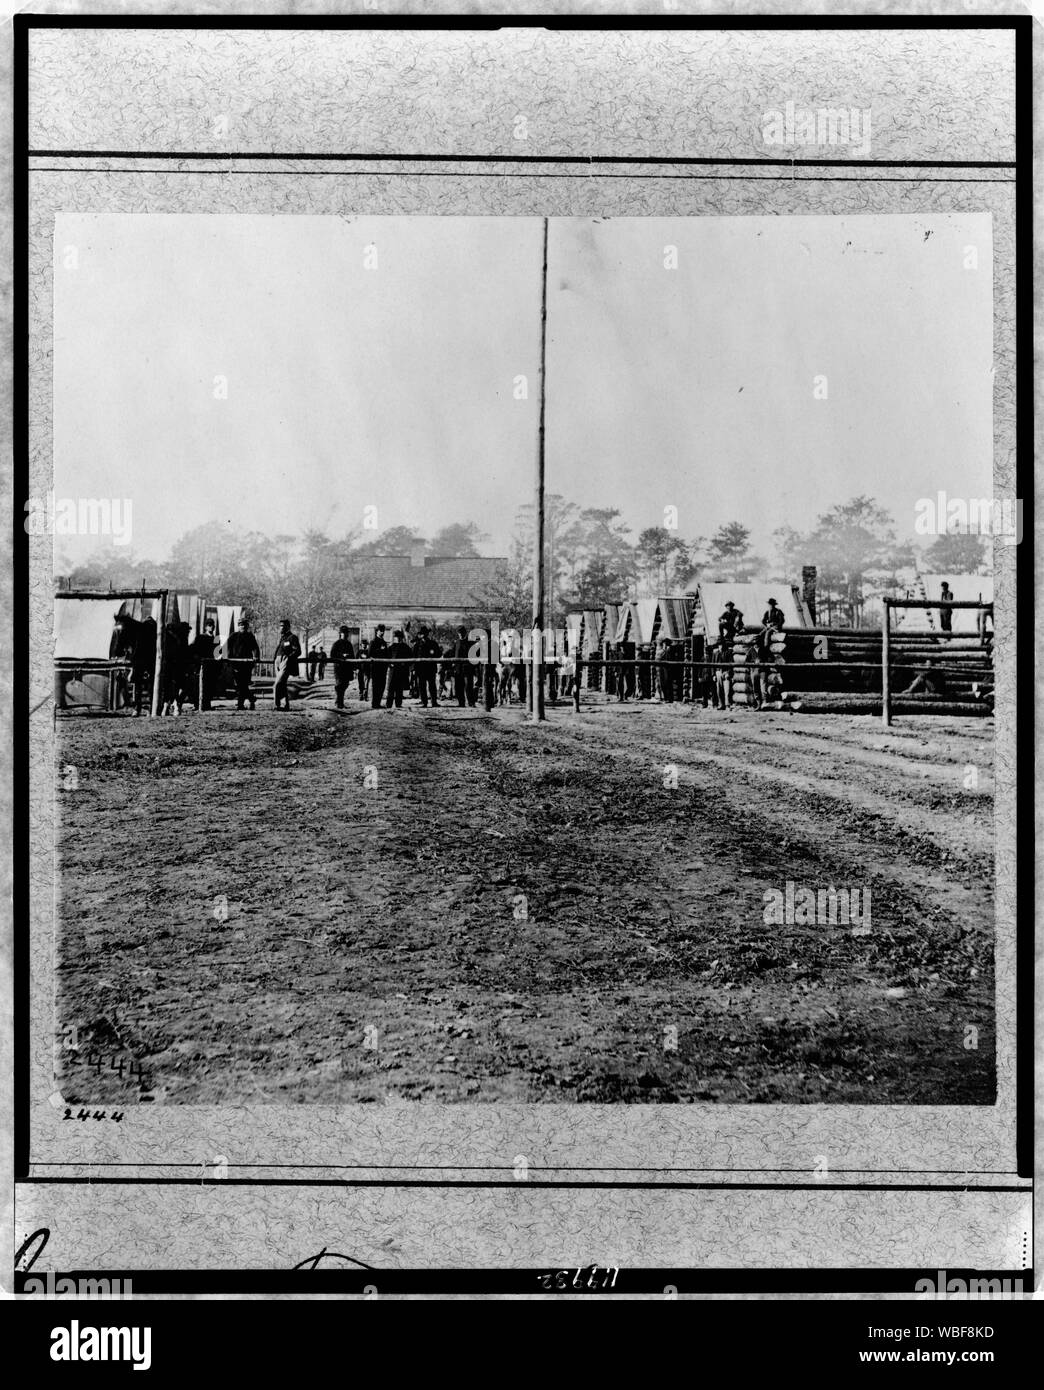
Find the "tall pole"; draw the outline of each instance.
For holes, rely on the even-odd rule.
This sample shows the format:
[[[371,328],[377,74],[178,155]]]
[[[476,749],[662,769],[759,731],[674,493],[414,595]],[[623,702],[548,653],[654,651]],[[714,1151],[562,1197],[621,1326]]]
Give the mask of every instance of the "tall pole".
[[[543,219],[543,255],[541,311],[539,423],[535,507],[535,539],[533,605],[533,633],[531,683],[532,693],[532,722],[541,722],[545,720],[542,649],[544,596],[545,448],[546,358],[548,219]]]

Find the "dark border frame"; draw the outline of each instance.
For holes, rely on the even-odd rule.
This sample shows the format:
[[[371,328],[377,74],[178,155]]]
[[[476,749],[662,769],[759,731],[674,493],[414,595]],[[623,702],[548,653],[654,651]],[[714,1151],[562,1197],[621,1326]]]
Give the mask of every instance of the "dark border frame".
[[[13,230],[22,243],[14,256],[13,333],[13,601],[14,687],[12,817],[29,802],[29,743],[20,737],[29,697],[28,585],[30,548],[16,499],[28,495],[28,156],[278,159],[422,159],[428,161],[563,164],[758,164],[985,168],[1013,166],[1007,162],[721,159],[503,156],[214,154],[28,150],[28,31],[39,28],[372,30],[379,29],[496,31],[505,26],[569,31],[690,30],[1013,29],[1015,36],[1016,126],[1015,192],[1016,298],[1016,431],[1031,462],[1016,461],[1016,493],[1029,520],[1016,557],[1016,587],[1033,599],[1033,310],[1032,19],[1027,16],[888,16],[623,17],[608,24],[598,17],[513,16],[221,16],[135,17],[20,14],[13,18]],[[688,1293],[875,1293],[912,1287],[920,1271],[813,1269],[677,1270],[621,1269],[616,1293],[662,1293],[666,1284]],[[80,1183],[83,1179],[30,1177],[28,868],[17,832],[13,835],[14,1184]],[[1019,1178],[1033,1179],[1034,1101],[1034,937],[1030,887],[1019,895],[1016,928],[1016,1165]],[[136,1270],[110,1273],[110,1277],[133,1277],[137,1292],[229,1295],[305,1293],[299,1272]],[[383,1293],[539,1293],[538,1270],[379,1270]],[[307,1293],[361,1293],[374,1273],[328,1268],[309,1271]],[[1016,841],[1026,883],[1033,883],[1035,787],[1027,777]],[[1033,662],[1025,660],[1016,690],[1016,719],[1029,736],[1034,718]],[[1021,1278],[1032,1288],[1033,1271],[956,1271],[955,1276]],[[859,1184],[863,1190],[949,1190],[915,1184]],[[183,1180],[130,1177],[101,1180],[131,1187]],[[736,1183],[678,1185],[749,1190],[778,1184]],[[515,1186],[510,1177],[502,1183],[423,1184],[437,1186]],[[602,1186],[652,1188],[661,1184],[630,1181]],[[237,1184],[271,1186],[268,1179],[238,1179]],[[588,1183],[545,1182],[546,1187],[592,1186]],[[14,1285],[21,1292],[26,1272],[23,1266]],[[304,1185],[310,1180],[281,1179],[282,1185]],[[362,1185],[344,1178],[335,1185]]]

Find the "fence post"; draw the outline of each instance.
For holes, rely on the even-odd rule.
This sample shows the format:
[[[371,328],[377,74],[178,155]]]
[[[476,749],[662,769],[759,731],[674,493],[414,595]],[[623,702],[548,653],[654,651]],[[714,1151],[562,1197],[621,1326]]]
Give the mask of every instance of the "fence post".
[[[158,717],[162,711],[164,690],[167,604],[167,590],[162,590],[159,596],[159,616],[157,624],[156,650],[154,664],[151,717]]]
[[[883,611],[884,623],[882,631],[882,720],[884,727],[889,727],[891,723],[890,680],[890,625],[891,599],[885,595],[883,599]]]
[[[488,632],[486,639],[486,659],[483,669],[483,686],[484,706],[485,712],[492,712],[494,705],[493,695],[494,691],[492,637],[492,632]]]

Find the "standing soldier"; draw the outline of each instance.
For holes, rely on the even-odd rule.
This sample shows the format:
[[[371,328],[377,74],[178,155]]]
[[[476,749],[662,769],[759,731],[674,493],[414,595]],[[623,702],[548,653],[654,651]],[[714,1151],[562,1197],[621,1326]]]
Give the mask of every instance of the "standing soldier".
[[[733,655],[731,646],[722,635],[713,651],[711,662],[716,699],[715,706],[720,709],[733,708]]]
[[[273,691],[275,710],[290,709],[288,682],[290,677],[298,675],[301,650],[299,638],[292,632],[290,620],[284,619],[281,623],[280,639],[276,647],[273,658],[275,676]]]
[[[430,703],[432,707],[438,707],[437,690],[437,660],[441,655],[439,645],[430,638],[427,626],[421,626],[413,652],[417,660],[417,680],[422,708]]]
[[[227,654],[232,663],[233,679],[236,687],[237,709],[244,710],[244,702],[248,700],[251,711],[257,707],[251,683],[254,663],[260,659],[260,650],[254,634],[250,632],[248,619],[244,616],[238,620],[237,631],[230,635],[227,645]]]
[[[459,707],[474,707],[476,703],[475,676],[474,666],[470,660],[470,645],[467,635],[467,629],[460,625],[457,629],[457,640],[452,651],[455,658],[454,673],[454,683],[456,699]]]
[[[388,649],[387,655],[390,659],[386,701],[385,708],[390,709],[393,705],[397,708],[402,708],[403,694],[409,689],[409,661],[411,653],[402,630],[395,630],[392,643]]]
[[[952,618],[953,610],[943,606],[939,610],[940,630],[948,633],[952,631]],[[944,603],[953,601],[953,594],[947,581],[943,581],[940,593],[940,599]]]
[[[217,644],[214,620],[206,619],[203,630],[187,648],[188,657],[185,674],[185,691],[202,710],[210,710],[215,686],[214,673],[214,655]],[[202,676],[202,697],[197,693],[200,685],[200,676]],[[193,692],[189,690],[190,683],[196,688]],[[190,629],[184,624],[186,633]]]
[[[341,625],[339,638],[331,647],[330,658],[334,668],[335,690],[335,703],[337,708],[343,708],[345,692],[352,681],[354,651],[349,638],[349,626]]]
[[[674,702],[674,669],[671,663],[672,650],[669,638],[661,638],[657,663],[657,675],[661,699],[666,702]]]
[[[388,645],[384,637],[385,626],[381,623],[376,629],[374,638],[370,641],[369,654],[371,661],[371,708],[379,709],[382,704],[387,673],[386,657]]]
[[[369,686],[369,641],[361,638],[359,647],[358,686],[360,699],[364,701],[368,698]]]

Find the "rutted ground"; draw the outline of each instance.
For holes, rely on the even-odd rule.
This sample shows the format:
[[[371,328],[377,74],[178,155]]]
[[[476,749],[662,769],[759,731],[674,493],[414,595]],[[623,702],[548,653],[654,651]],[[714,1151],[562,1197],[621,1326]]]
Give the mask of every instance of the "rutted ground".
[[[353,711],[344,717],[222,711],[179,720],[71,719],[60,725],[61,763],[77,766],[78,790],[60,792],[59,1021],[77,1029],[77,1048],[62,1052],[62,1092],[70,1102],[133,1103],[142,1091],[182,1102],[431,1100],[989,1103],[993,1098],[992,724],[988,721],[904,718],[889,732],[871,719],[716,712],[679,706],[554,708],[546,726],[527,725],[520,710],[423,712],[408,705],[402,712]],[[798,886],[871,889],[872,926],[864,937],[842,926],[765,925],[764,892]],[[135,1058],[134,1078],[110,1059]],[[965,1047],[967,1026],[978,1028],[978,1048]]]

